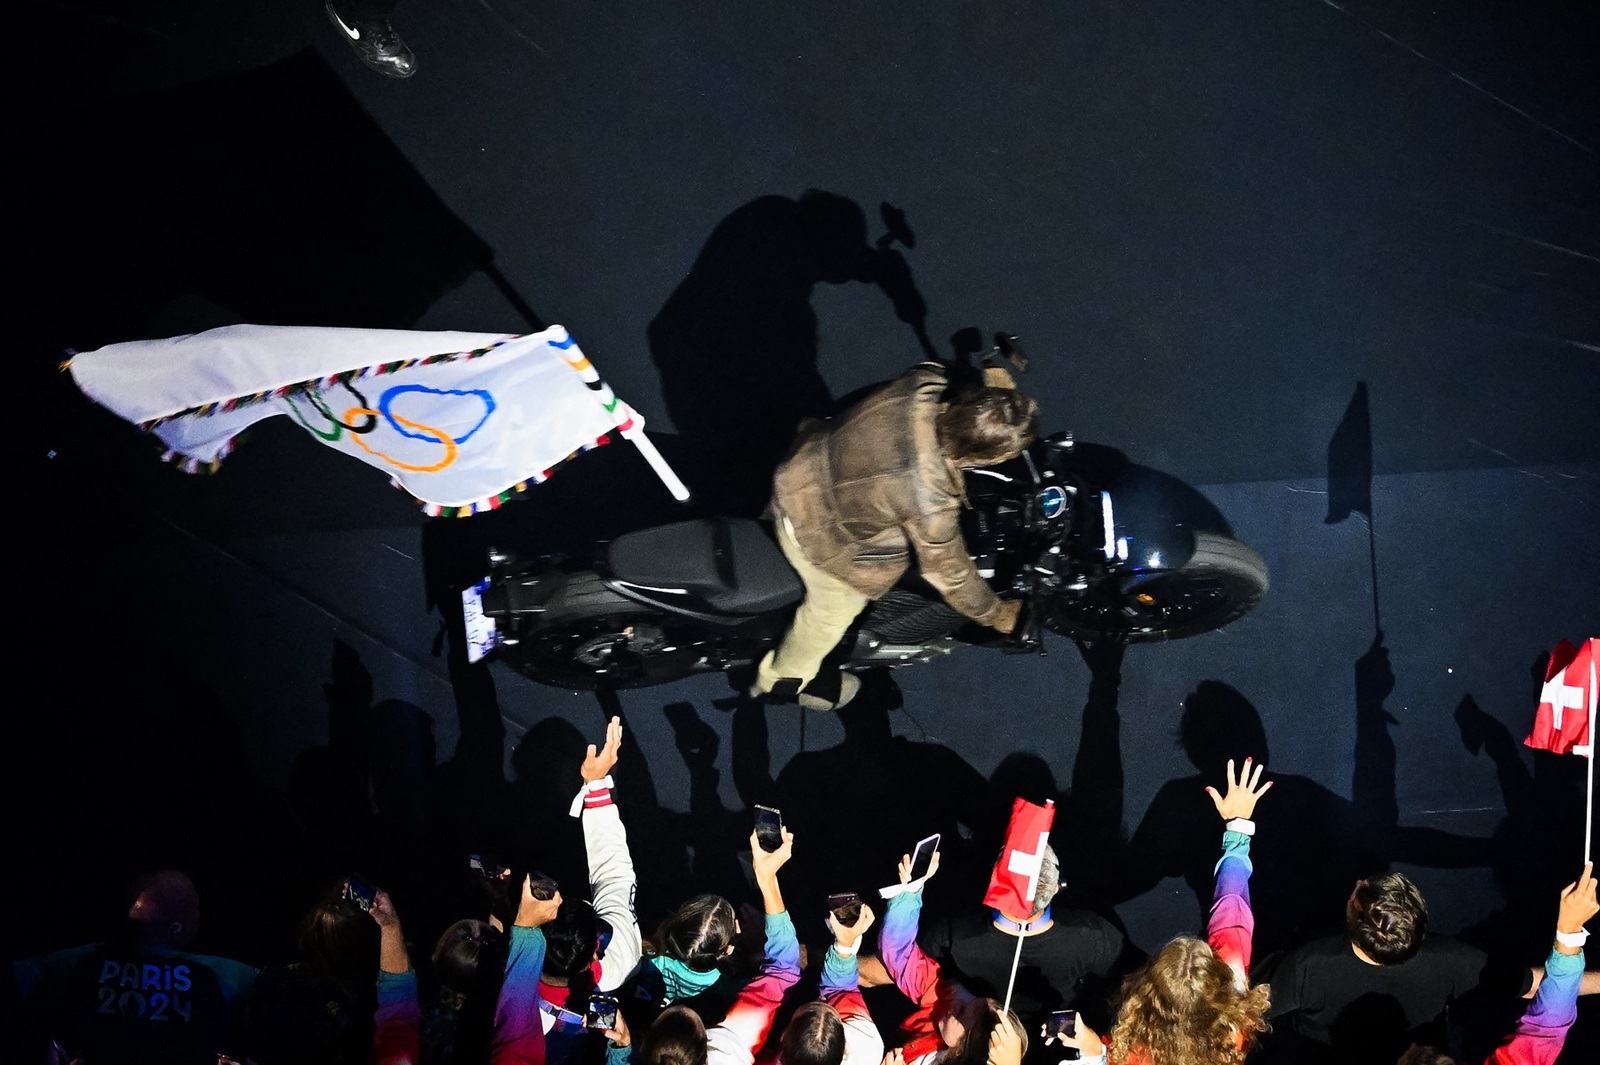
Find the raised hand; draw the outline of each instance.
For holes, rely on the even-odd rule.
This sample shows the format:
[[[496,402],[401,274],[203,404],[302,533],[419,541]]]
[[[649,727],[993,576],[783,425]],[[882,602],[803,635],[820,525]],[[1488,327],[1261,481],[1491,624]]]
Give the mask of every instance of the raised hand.
[[[1231,758],[1227,764],[1227,794],[1220,794],[1215,787],[1207,786],[1205,790],[1210,796],[1219,814],[1225,821],[1237,818],[1251,819],[1257,802],[1264,793],[1272,787],[1272,782],[1260,783],[1264,765],[1253,765],[1253,757],[1247,757],[1239,773],[1235,775],[1235,762]]]
[[[1583,931],[1584,925],[1600,911],[1600,903],[1597,899],[1597,882],[1594,876],[1593,861],[1585,864],[1579,879],[1562,890],[1558,914],[1557,931],[1564,934],[1573,934]]]
[[[369,913],[373,920],[382,928],[398,927],[400,923],[398,915],[391,898],[386,891],[380,889],[375,891]]]
[[[758,879],[763,877],[772,878],[782,866],[788,862],[792,856],[793,833],[785,826],[780,825],[779,830],[782,842],[777,849],[769,852],[762,848],[754,830],[750,837],[753,870]]]
[[[847,948],[858,942],[875,921],[875,915],[869,906],[863,903],[855,922],[849,925],[842,924],[834,914],[830,912],[826,922],[832,932],[837,944]]]
[[[622,724],[620,718],[614,716],[609,721],[603,746],[597,751],[596,745],[590,743],[580,770],[582,778],[587,784],[596,781],[608,775],[616,763],[622,737]]]
[[[521,898],[514,924],[523,927],[538,927],[551,921],[556,917],[562,902],[562,895],[557,890],[550,899],[538,899],[533,892],[534,881],[531,874],[524,878]]]

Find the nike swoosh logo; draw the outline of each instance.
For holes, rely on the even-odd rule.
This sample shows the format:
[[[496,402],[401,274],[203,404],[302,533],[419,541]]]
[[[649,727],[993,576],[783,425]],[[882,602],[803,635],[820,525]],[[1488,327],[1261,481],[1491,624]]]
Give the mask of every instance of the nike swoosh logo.
[[[352,40],[360,40],[361,35],[359,30],[350,26],[340,17],[336,11],[332,11],[330,6],[330,12],[337,23]]]

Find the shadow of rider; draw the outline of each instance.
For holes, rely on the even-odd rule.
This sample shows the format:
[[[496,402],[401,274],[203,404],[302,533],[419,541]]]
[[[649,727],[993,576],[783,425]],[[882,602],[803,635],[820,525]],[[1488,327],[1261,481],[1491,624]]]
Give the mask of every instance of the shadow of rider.
[[[707,513],[758,514],[768,501],[771,472],[787,450],[802,419],[835,414],[835,400],[817,370],[817,320],[809,299],[816,284],[870,283],[888,295],[899,318],[911,325],[926,353],[933,355],[925,330],[926,304],[916,289],[907,260],[892,245],[915,243],[902,214],[886,204],[881,212],[890,232],[869,244],[866,215],[858,204],[838,194],[812,189],[795,199],[776,195],[762,196],[738,208],[715,228],[689,272],[648,327],[648,337],[668,413],[678,433],[681,453],[671,456]]]

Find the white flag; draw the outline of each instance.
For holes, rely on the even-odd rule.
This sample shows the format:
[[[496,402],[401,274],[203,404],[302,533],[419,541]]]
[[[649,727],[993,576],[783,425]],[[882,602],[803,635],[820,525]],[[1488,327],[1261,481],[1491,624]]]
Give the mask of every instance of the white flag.
[[[68,367],[81,391],[113,412],[159,437],[168,447],[167,457],[190,471],[215,467],[245,428],[270,416],[288,415],[320,441],[383,471],[434,514],[471,514],[496,507],[515,492],[545,479],[564,460],[620,434],[639,445],[675,496],[687,493],[643,437],[643,419],[611,392],[561,325],[531,335],[235,325],[175,338],[114,344],[72,357]]]

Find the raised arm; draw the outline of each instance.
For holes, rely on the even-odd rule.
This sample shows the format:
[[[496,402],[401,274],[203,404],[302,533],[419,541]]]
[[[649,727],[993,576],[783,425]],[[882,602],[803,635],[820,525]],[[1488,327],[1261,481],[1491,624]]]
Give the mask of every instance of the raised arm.
[[[1216,866],[1214,896],[1207,927],[1207,939],[1214,952],[1233,969],[1242,986],[1247,979],[1251,958],[1254,921],[1249,899],[1249,879],[1252,869],[1248,848],[1256,826],[1251,819],[1257,802],[1272,787],[1272,782],[1260,783],[1264,767],[1247,758],[1236,776],[1234,760],[1230,759],[1227,766],[1227,792],[1221,795],[1213,786],[1206,789],[1224,822],[1223,853]]]
[[[926,876],[913,884],[910,880],[910,855],[903,855],[898,866],[901,889],[888,900],[884,922],[878,937],[879,954],[886,970],[899,990],[920,1007],[931,1006],[936,999],[941,971],[939,964],[927,955],[918,943],[923,887],[939,870],[940,853],[935,851]]]
[[[750,838],[753,871],[764,903],[766,943],[763,962],[758,975],[743,988],[722,1021],[707,1032],[708,1065],[751,1065],[757,1049],[765,1042],[784,994],[800,980],[800,946],[792,921],[785,909],[776,874],[792,855],[793,834],[785,827],[780,827],[782,845],[772,853],[763,850],[753,832]]]
[[[1579,879],[1562,890],[1557,923],[1557,934],[1534,1000],[1525,1012],[1512,1036],[1490,1056],[1490,1065],[1550,1065],[1560,1056],[1567,1033],[1576,1018],[1576,1004],[1584,969],[1583,943],[1587,936],[1586,923],[1600,911],[1592,862],[1586,864]]]
[[[821,980],[822,998],[838,1012],[845,1028],[845,1061],[855,1065],[878,1065],[884,1052],[882,1036],[872,1019],[859,988],[859,965],[858,954],[862,937],[876,919],[873,911],[864,902],[855,921],[849,925],[842,925],[832,912],[827,922],[835,941],[826,953]]]
[[[525,876],[515,922],[510,931],[510,948],[504,980],[496,1007],[490,1057],[491,1065],[545,1065],[545,1043],[538,990],[546,949],[546,939],[540,927],[554,919],[563,901],[558,890],[549,900],[539,900],[532,893],[532,876]]]
[[[399,917],[387,892],[379,889],[374,895],[370,915],[380,928],[380,946],[374,1038],[371,1055],[372,1065],[415,1065],[420,1056],[420,1011],[417,988],[417,976],[411,965]]]
[[[571,813],[581,818],[588,858],[591,896],[596,915],[610,926],[611,933],[601,961],[601,971],[597,986],[606,991],[614,990],[633,972],[642,954],[642,936],[634,907],[637,878],[628,847],[627,836],[612,795],[611,771],[617,762],[623,731],[620,717],[613,717],[608,724],[605,742],[598,749],[591,743],[579,771],[584,785],[573,805]]]

